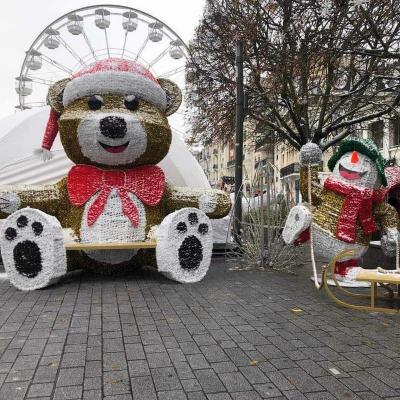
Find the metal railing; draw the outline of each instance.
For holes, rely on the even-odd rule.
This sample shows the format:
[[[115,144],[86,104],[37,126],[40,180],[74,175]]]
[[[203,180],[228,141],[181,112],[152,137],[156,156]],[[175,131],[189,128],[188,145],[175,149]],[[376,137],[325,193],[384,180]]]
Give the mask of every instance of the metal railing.
[[[280,177],[282,178],[289,175],[296,173],[299,173],[300,167],[299,163],[292,163],[280,169]]]

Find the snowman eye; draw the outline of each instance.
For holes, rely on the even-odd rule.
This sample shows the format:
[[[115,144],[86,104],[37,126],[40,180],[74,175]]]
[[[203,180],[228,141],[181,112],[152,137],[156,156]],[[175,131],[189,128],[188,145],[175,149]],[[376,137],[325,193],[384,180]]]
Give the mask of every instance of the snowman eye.
[[[126,108],[132,111],[136,110],[138,108],[139,104],[139,98],[134,95],[129,95],[125,97],[124,103]]]
[[[88,101],[88,105],[91,110],[98,110],[102,107],[103,103],[103,99],[101,96],[97,95],[92,95],[94,96],[89,97]]]

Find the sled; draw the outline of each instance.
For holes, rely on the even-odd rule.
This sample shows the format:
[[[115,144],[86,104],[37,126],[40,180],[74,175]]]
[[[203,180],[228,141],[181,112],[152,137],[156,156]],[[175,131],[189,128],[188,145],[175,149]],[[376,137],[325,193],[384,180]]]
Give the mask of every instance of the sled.
[[[350,291],[342,287],[336,277],[335,272],[335,264],[347,257],[354,255],[354,250],[345,250],[335,256],[322,271],[322,286],[330,298],[337,304],[341,306],[356,310],[371,312],[380,312],[394,314],[399,313],[400,295],[399,297],[400,274],[380,273],[378,269],[372,270],[361,270],[356,277],[357,281],[369,282],[371,286],[369,294]],[[335,283],[334,290],[328,284],[328,279],[332,279]],[[380,302],[390,303],[390,306],[386,307],[377,304]],[[397,293],[394,292],[390,285],[397,285]],[[381,294],[382,291],[386,291],[386,295]],[[358,301],[353,303],[350,299]],[[398,304],[396,308],[396,300]]]

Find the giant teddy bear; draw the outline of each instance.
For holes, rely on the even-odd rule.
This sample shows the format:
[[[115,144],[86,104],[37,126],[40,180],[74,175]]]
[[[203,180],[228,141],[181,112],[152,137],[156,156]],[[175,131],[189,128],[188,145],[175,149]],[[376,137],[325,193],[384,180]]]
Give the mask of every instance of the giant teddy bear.
[[[353,138],[343,141],[328,162],[328,166],[332,173],[321,185],[318,176],[318,169],[322,162],[322,152],[318,145],[311,143],[304,145],[300,152],[300,184],[303,200],[312,202],[312,218],[308,209],[302,205],[293,207],[287,219],[283,233],[283,238],[287,244],[297,244],[307,241],[310,237],[310,226],[312,222],[312,232],[316,253],[321,256],[331,258],[346,249],[354,249],[354,255],[337,263],[335,270],[337,279],[347,286],[362,286],[354,280],[359,268],[360,260],[367,250],[374,232],[380,231],[382,235],[381,241],[383,250],[389,255],[393,255],[398,237],[398,215],[395,209],[384,201],[386,193],[387,179],[385,175],[385,161],[373,141],[369,139]],[[311,199],[309,199],[309,184],[311,188]]]
[[[1,253],[7,274],[14,285],[23,290],[32,290],[47,286],[71,269],[88,267],[93,270],[111,271],[138,266],[156,261],[158,270],[171,279],[182,282],[196,282],[203,278],[209,266],[212,247],[212,233],[209,218],[219,218],[228,214],[231,206],[230,198],[221,191],[175,187],[165,182],[164,173],[157,164],[167,155],[171,141],[171,130],[166,117],[177,110],[181,101],[181,91],[172,81],[155,78],[146,68],[135,62],[122,59],[111,58],[97,62],[67,79],[58,82],[49,88],[48,99],[51,110],[40,153],[45,159],[51,154],[50,150],[58,131],[66,154],[76,164],[64,179],[54,185],[35,187],[0,187],[0,218],[6,218],[0,234]],[[65,252],[63,228],[69,228],[80,243],[135,242],[156,238],[156,250],[135,249]]]

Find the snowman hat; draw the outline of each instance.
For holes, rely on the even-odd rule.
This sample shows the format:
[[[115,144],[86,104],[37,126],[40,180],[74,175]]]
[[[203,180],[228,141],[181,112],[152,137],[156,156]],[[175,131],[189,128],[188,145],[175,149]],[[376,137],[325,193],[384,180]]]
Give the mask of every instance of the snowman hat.
[[[375,143],[371,139],[357,138],[344,139],[340,144],[337,152],[332,155],[327,164],[330,171],[334,171],[333,170],[336,164],[343,155],[349,152],[356,151],[366,156],[372,160],[375,164],[383,186],[387,186],[387,180],[385,174],[385,169],[386,161],[381,154],[378,149]]]
[[[73,75],[71,77],[55,83],[49,90],[48,97],[48,103],[52,106],[42,143],[41,149],[36,150],[35,154],[45,161],[52,158],[51,149],[58,132],[58,119],[64,108],[76,100],[83,97],[105,93],[114,93],[124,95],[134,95],[154,105],[168,116],[177,110],[182,99],[180,90],[174,83],[165,79],[156,79],[149,70],[137,62],[125,59],[115,58],[110,58],[98,61]]]

